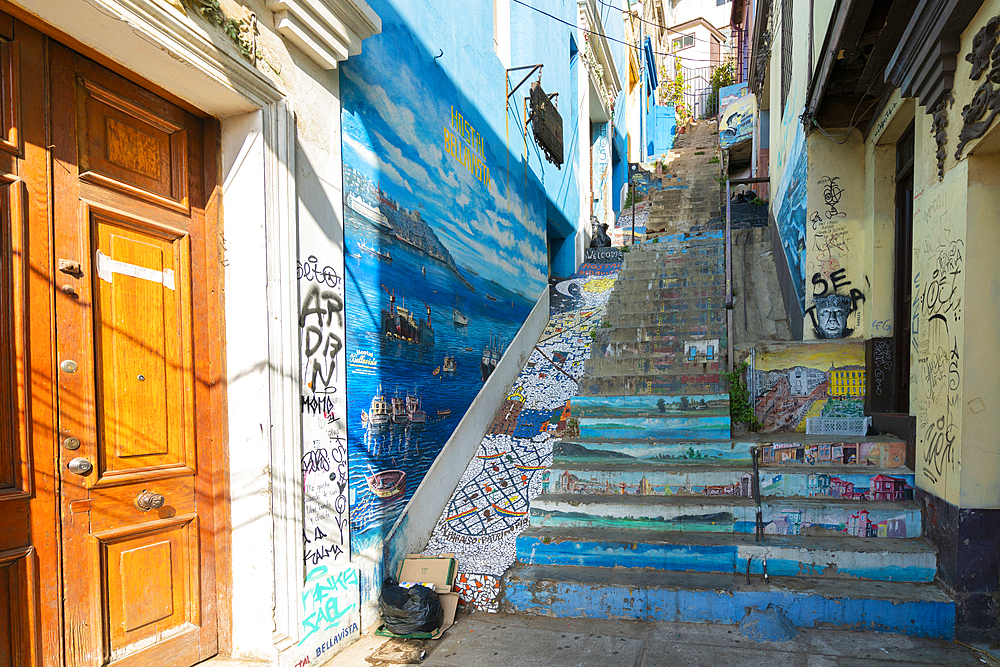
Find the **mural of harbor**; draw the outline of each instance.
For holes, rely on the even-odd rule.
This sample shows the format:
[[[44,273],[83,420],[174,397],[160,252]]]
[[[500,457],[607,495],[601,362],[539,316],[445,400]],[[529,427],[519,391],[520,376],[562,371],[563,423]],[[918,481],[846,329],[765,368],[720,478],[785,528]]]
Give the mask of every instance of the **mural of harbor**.
[[[536,182],[515,179],[508,190],[502,171],[503,147],[483,135],[488,125],[469,100],[460,97],[436,63],[415,61],[410,54],[419,50],[408,32],[386,21],[381,34],[366,42],[364,54],[344,64],[341,77],[344,179],[345,293],[348,325],[347,348],[348,435],[351,541],[354,554],[375,547],[383,540],[515,335],[545,286],[544,198]]]

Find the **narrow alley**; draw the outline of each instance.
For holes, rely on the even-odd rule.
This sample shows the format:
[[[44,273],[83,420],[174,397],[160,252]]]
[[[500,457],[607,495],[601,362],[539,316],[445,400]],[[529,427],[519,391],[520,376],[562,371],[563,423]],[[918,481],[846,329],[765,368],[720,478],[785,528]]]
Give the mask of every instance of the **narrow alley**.
[[[372,665],[1000,665],[1000,319],[1000,225],[1000,0],[0,0],[0,667],[306,667]]]

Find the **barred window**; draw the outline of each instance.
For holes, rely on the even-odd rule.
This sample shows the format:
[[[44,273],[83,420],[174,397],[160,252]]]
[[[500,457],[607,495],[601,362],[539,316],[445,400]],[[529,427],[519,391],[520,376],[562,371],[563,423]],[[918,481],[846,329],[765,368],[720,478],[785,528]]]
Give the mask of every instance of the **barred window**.
[[[782,0],[781,15],[781,108],[782,118],[787,99],[792,75],[792,34],[793,18],[792,14],[793,0]]]

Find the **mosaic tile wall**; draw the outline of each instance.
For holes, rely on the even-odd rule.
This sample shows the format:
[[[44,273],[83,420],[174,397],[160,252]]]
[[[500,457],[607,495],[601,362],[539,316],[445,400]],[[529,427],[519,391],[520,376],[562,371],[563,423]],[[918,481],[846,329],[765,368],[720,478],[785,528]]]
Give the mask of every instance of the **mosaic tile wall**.
[[[550,286],[550,321],[543,333],[469,465],[432,534],[424,554],[429,555],[452,552],[457,556],[459,574],[456,585],[463,600],[485,611],[496,612],[500,577],[514,563],[516,538],[528,525],[529,502],[542,492],[552,460],[552,442],[564,432],[569,413],[569,399],[575,395],[585,362],[590,353],[591,331],[600,324],[620,265],[586,265],[574,277]]]

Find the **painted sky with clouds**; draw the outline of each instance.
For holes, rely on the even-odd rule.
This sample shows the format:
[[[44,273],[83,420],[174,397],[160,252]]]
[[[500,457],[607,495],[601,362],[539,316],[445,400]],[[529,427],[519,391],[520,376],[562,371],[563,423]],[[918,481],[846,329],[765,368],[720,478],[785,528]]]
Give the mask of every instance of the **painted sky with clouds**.
[[[484,134],[485,162],[490,169],[491,184],[489,189],[444,149],[444,127],[452,131],[452,106],[482,134],[487,126],[432,59],[414,55],[424,53],[402,27],[384,24],[382,34],[366,40],[363,53],[342,64],[341,84],[344,162],[368,176],[404,208],[417,210],[460,265],[534,300],[546,284],[545,199],[540,189],[529,180],[525,195],[517,156],[511,156],[511,186],[509,196],[505,184],[506,163],[503,142]]]

